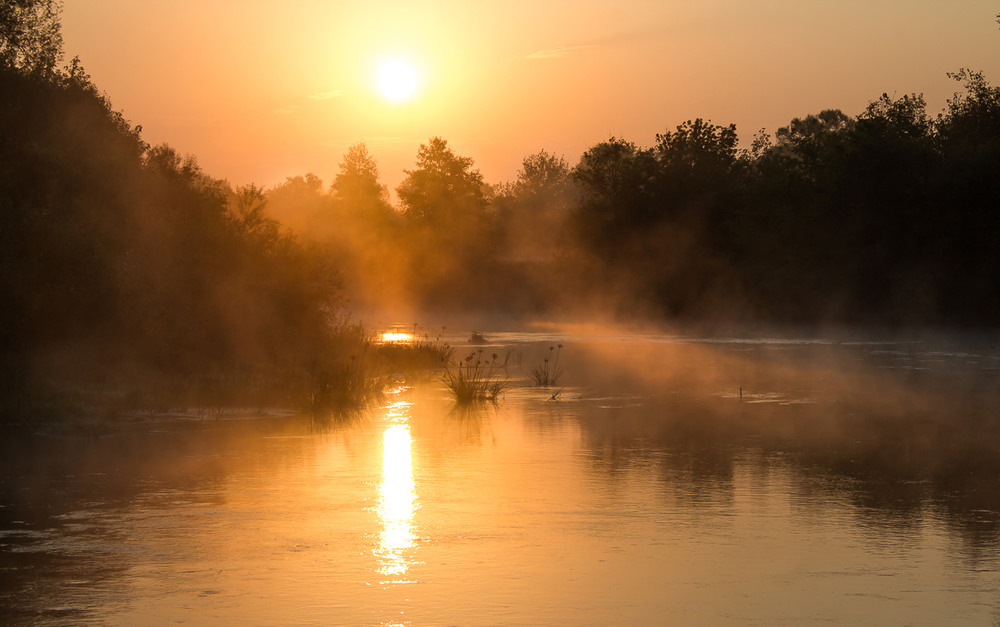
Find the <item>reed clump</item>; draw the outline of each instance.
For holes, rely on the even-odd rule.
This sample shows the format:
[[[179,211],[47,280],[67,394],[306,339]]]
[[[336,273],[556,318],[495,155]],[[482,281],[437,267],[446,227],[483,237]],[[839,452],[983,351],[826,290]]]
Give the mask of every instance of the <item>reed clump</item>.
[[[495,403],[508,385],[508,381],[502,373],[503,369],[499,361],[498,355],[494,353],[491,358],[484,358],[482,349],[471,353],[463,360],[455,364],[448,364],[445,369],[444,378],[445,385],[458,404],[466,404],[486,401]]]
[[[311,373],[308,394],[308,405],[313,414],[318,415],[331,412],[336,413],[356,411],[381,401],[385,389],[395,381],[395,377],[368,357],[352,355],[345,363],[330,364]]]
[[[531,367],[531,375],[535,382],[536,386],[543,387],[553,387],[557,385],[558,381],[565,372],[565,369],[558,364],[561,351],[563,345],[559,344],[556,346],[550,346],[548,355],[544,359],[542,363]]]

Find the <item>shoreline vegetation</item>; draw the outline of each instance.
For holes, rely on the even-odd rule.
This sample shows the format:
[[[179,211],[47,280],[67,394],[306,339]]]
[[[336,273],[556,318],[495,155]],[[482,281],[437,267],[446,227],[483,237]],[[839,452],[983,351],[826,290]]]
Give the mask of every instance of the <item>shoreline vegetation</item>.
[[[441,368],[448,381],[464,389],[471,360],[452,365],[450,347],[418,340],[408,347],[378,342],[362,325],[348,322],[353,311],[478,312],[515,319],[593,317],[705,328],[864,326],[995,331],[1000,323],[1000,184],[1000,91],[982,73],[962,68],[951,74],[959,89],[941,113],[928,113],[922,95],[880,96],[857,115],[823,109],[742,145],[735,127],[695,118],[657,135],[649,148],[614,136],[587,149],[575,165],[544,150],[525,158],[514,182],[487,183],[471,158],[457,154],[438,136],[421,145],[393,204],[364,143],[349,148],[328,186],[312,172],[269,188],[215,179],[169,145],[152,146],[91,80],[78,57],[65,64],[57,1],[25,0],[6,7],[0,21],[0,293],[0,422],[27,423],[71,417],[110,417],[132,408],[208,404],[258,405],[288,404],[322,413],[370,402],[398,371]],[[557,355],[540,367],[538,385],[557,385]],[[499,380],[486,376],[487,388],[472,394],[497,399]]]

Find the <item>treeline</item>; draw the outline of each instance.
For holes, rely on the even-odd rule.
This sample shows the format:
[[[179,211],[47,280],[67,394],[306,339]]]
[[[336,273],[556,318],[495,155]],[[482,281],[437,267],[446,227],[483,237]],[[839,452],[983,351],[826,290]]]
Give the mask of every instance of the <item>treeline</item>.
[[[589,149],[571,173],[580,195],[574,214],[574,227],[585,249],[593,250],[615,281],[629,281],[664,313],[671,316],[749,318],[796,323],[839,322],[853,323],[994,325],[1000,321],[1000,239],[1000,89],[989,85],[981,74],[962,71],[953,76],[965,88],[951,99],[946,110],[932,119],[921,95],[881,96],[854,118],[834,109],[794,120],[771,137],[759,133],[749,150],[739,150],[735,127],[694,120],[657,136],[654,147],[643,149],[617,139]]]
[[[741,148],[736,128],[695,119],[656,136],[651,148],[613,137],[588,149],[574,166],[545,151],[526,157],[514,182],[487,185],[470,158],[456,155],[440,137],[419,147],[416,164],[396,191],[400,203],[394,210],[365,145],[352,147],[328,190],[316,175],[292,178],[267,193],[271,215],[338,254],[347,290],[356,304],[390,308],[403,302],[418,311],[457,308],[502,312],[643,315],[691,322],[743,322],[993,326],[1000,322],[1000,92],[979,74],[963,70],[952,76],[962,85],[943,112],[931,117],[921,95],[881,96],[855,117],[834,109],[795,119],[771,136],[761,131],[748,148]]]
[[[210,387],[225,381],[258,388],[283,375],[301,379],[333,359],[349,359],[331,324],[343,307],[337,276],[325,251],[302,244],[263,213],[261,191],[253,186],[235,188],[202,172],[193,158],[183,157],[167,145],[149,146],[93,84],[76,59],[66,68],[55,67],[61,52],[57,13],[51,1],[4,3],[0,15],[0,253],[0,345],[0,404],[4,414],[23,420],[25,407],[79,389],[133,394],[198,382]],[[120,399],[127,406],[160,400]]]
[[[590,147],[575,164],[544,151],[525,158],[515,180],[491,186],[468,157],[459,155],[437,136],[421,146],[392,204],[373,157],[362,143],[349,149],[328,186],[315,174],[294,177],[270,189],[216,180],[167,145],[151,146],[93,84],[76,59],[63,69],[57,7],[52,0],[0,3],[0,321],[0,404],[5,412],[20,412],[14,399],[49,395],[50,390],[83,381],[99,388],[137,388],[106,377],[213,377],[255,384],[284,371],[326,389],[349,368],[361,338],[336,332],[345,311],[386,313],[397,319],[460,312],[522,315],[639,315],[690,322],[766,322],[997,326],[1000,313],[1000,91],[978,73],[962,70],[953,76],[962,86],[941,113],[930,115],[920,95],[881,96],[855,117],[833,109],[792,121],[772,137],[762,132],[742,149],[735,128],[695,119],[658,135],[648,148],[615,137]]]

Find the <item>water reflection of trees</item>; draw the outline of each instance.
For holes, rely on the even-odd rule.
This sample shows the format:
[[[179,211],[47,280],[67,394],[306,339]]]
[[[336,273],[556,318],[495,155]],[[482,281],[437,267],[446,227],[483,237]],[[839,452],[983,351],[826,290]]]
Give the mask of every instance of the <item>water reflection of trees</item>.
[[[858,406],[821,404],[801,405],[720,403],[718,399],[690,402],[673,399],[640,406],[592,409],[579,413],[590,466],[613,482],[641,468],[662,483],[662,492],[672,503],[694,507],[723,504],[732,499],[734,474],[746,471],[766,482],[775,465],[788,467],[795,507],[820,510],[832,502],[849,504],[856,524],[887,543],[913,538],[928,520],[939,520],[948,533],[961,541],[961,553],[973,562],[1000,557],[1000,460],[993,452],[1000,447],[997,427],[984,413],[942,413],[930,407],[926,412],[871,413]]]
[[[309,418],[286,417],[273,420],[149,423],[85,433],[60,430],[44,434],[15,429],[0,430],[0,615],[4,624],[85,623],[91,612],[108,610],[107,604],[129,597],[129,573],[144,556],[131,545],[126,529],[135,523],[135,514],[196,499],[198,506],[223,507],[222,485],[238,469],[262,463],[262,438],[292,436],[289,442],[306,442],[293,436],[311,432]]]

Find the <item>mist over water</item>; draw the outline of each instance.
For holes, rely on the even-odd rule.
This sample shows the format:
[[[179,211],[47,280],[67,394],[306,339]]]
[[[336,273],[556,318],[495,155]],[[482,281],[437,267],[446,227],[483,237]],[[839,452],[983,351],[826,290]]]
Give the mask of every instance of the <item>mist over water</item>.
[[[4,441],[0,607],[11,624],[72,623],[414,624],[730,624],[747,620],[865,624],[989,624],[999,619],[1000,513],[996,432],[989,421],[999,406],[993,386],[1000,362],[998,349],[899,341],[839,342],[799,338],[707,339],[658,334],[596,334],[593,328],[541,333],[484,332],[484,351],[516,350],[508,372],[510,385],[501,403],[460,409],[434,378],[392,389],[381,405],[346,423],[319,423],[306,416],[141,417],[107,433],[46,430]],[[567,371],[557,391],[533,386],[528,372],[559,342]]]
[[[513,181],[487,181],[474,161],[436,135],[415,147],[415,162],[391,195],[366,144],[354,144],[327,173],[295,175],[270,188],[218,179],[166,143],[153,147],[74,59],[65,65],[56,0],[0,4],[0,510],[0,622],[15,624],[527,624],[1000,624],[1000,430],[999,253],[1000,90],[975,69],[952,72],[958,90],[936,116],[919,93],[877,97],[857,115],[830,108],[741,140],[734,125],[697,118],[664,127],[646,146],[615,136],[591,145],[574,164],[543,149],[525,157]],[[323,88],[316,103],[343,104],[348,92]],[[539,49],[551,62],[590,45]]]

